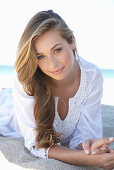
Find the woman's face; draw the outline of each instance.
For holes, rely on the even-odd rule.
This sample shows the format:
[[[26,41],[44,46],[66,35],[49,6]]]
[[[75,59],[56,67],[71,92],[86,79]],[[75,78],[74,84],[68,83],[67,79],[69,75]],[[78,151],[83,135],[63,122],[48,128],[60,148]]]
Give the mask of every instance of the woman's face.
[[[75,47],[75,42],[74,40],[72,44],[70,44],[64,39],[59,35],[59,33],[53,30],[49,30],[49,31],[45,33],[36,39],[34,42],[35,51],[37,56],[38,65],[43,72],[50,77],[56,80],[61,80],[68,76],[73,67],[74,61],[74,57],[73,50]]]

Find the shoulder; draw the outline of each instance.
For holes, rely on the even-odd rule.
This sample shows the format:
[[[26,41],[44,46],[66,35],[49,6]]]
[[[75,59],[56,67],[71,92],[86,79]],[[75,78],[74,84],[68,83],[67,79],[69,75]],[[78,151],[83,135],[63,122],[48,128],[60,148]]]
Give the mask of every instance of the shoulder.
[[[94,64],[80,57],[80,66],[83,71],[84,75],[83,77],[85,77],[86,86],[85,90],[88,95],[89,92],[93,92],[93,91],[95,92],[97,90],[101,90],[102,92],[103,84],[103,77],[102,72],[100,68]]]
[[[88,103],[89,101],[89,103],[93,102],[94,104],[94,102],[99,100],[100,101],[102,96],[103,90],[103,78],[102,73],[99,67],[94,64],[90,62],[85,60],[86,59],[80,58],[80,66],[83,71],[83,72],[85,79],[85,93],[83,103],[84,105]]]
[[[96,65],[88,61],[81,57],[80,58],[80,67],[82,67],[82,69],[86,72],[87,76],[90,80],[99,79],[103,79],[102,72],[100,68]]]
[[[23,86],[20,81],[19,81],[17,72],[14,70],[13,81],[13,96],[22,97],[23,99],[27,98],[25,99],[33,99],[34,97],[27,94],[24,90]]]

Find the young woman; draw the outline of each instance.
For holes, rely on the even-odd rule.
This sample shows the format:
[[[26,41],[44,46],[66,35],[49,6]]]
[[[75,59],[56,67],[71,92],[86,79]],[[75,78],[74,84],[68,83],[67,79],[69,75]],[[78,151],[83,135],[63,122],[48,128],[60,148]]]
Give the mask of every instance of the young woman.
[[[42,11],[36,14],[29,22],[26,27],[19,43],[16,62],[15,63],[15,70],[13,93],[11,89],[5,89],[1,91],[1,101],[0,134],[6,136],[19,137],[23,137],[25,142],[25,146],[31,153],[33,155],[40,158],[53,158],[68,163],[76,165],[85,165],[96,166],[110,169],[114,168],[114,151],[109,149],[109,143],[113,142],[114,138],[102,138],[102,124],[100,103],[102,95],[102,86],[103,80],[101,72],[99,68],[93,64],[79,57],[76,46],[75,38],[72,31],[71,31],[62,18],[51,10],[47,11]],[[67,147],[63,146],[67,144]]]

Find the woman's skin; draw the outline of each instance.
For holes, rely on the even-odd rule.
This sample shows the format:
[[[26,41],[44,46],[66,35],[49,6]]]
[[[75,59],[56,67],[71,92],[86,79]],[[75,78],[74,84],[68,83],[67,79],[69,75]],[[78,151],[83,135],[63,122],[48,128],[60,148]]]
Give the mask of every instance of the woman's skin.
[[[74,83],[74,79],[75,81],[77,77],[77,67],[78,66],[74,65],[74,55],[72,50],[75,48],[75,39],[72,44],[70,44],[64,39],[59,35],[59,33],[53,30],[49,30],[49,31],[45,33],[41,36],[35,40],[34,45],[36,53],[38,60],[38,65],[43,72],[51,78],[54,84],[54,85],[59,86],[66,87],[66,81],[69,86],[73,83]]]
[[[87,154],[95,154],[93,155],[98,154],[96,155],[108,152],[113,153],[114,153],[114,150],[110,150],[109,145],[111,143],[114,141],[114,138],[112,137],[108,138],[98,139],[90,139],[86,140],[82,143],[82,147],[84,150],[86,155]]]
[[[114,142],[114,138],[111,137],[111,138],[96,139],[95,141],[87,140],[90,141],[92,142],[90,143],[94,143],[88,148],[92,151],[88,154],[84,154],[86,153],[82,150],[74,150],[61,146],[55,146],[50,148],[49,151],[49,158],[51,158],[59,160],[63,162],[75,165],[80,165],[95,166],[109,170],[112,170],[114,167],[114,151],[113,151],[110,153],[106,153],[105,154],[106,150],[103,150],[102,153],[99,152],[95,154],[92,154],[92,152],[100,147],[107,145],[107,147],[110,143]],[[83,141],[83,143],[82,146],[84,143]],[[85,144],[86,146],[86,141]]]
[[[73,49],[75,49],[75,39],[73,35],[73,40],[72,44],[70,44],[64,39],[59,35],[59,33],[53,30],[49,30],[49,31],[45,33],[35,40],[34,45],[35,50],[38,60],[38,65],[43,72],[50,77],[50,78],[55,89],[55,96],[57,96],[63,100],[64,101],[68,100],[69,98],[74,96],[76,93],[79,87],[80,83],[80,69],[78,63],[75,58],[73,53]],[[72,149],[57,145],[50,148],[49,150],[48,157],[51,158],[59,160],[70,164],[79,165],[84,165],[95,166],[107,169],[111,169],[114,168],[114,152],[109,150],[109,143],[114,142],[114,138],[104,138],[102,139],[96,139],[92,140],[92,139],[84,141],[83,143],[78,146],[77,150],[72,150]],[[64,115],[64,109],[61,113],[60,117],[64,119],[66,119],[65,118],[67,114]],[[107,152],[112,152],[110,153],[105,153]]]

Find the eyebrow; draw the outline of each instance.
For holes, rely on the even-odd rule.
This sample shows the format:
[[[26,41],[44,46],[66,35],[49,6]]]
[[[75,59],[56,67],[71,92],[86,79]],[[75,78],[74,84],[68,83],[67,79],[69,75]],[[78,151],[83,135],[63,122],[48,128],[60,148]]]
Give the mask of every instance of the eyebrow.
[[[53,50],[56,46],[61,45],[63,44],[61,44],[57,44],[55,45],[50,49]]]
[[[51,49],[52,50],[57,46],[59,45],[63,45],[59,43],[59,44],[54,45]],[[36,55],[39,55],[43,53],[37,53],[36,51]]]

